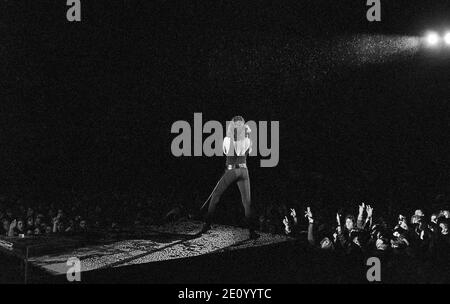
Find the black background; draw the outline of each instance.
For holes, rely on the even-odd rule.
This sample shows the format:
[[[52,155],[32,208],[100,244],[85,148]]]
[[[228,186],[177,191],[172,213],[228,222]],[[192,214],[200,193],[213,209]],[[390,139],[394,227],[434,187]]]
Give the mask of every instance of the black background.
[[[82,22],[69,24],[66,19],[66,0],[40,1],[1,1],[0,36],[1,101],[0,106],[0,177],[3,192],[30,193],[36,197],[51,198],[71,189],[81,193],[113,191],[157,193],[181,201],[190,199],[195,188],[206,198],[222,171],[224,160],[220,158],[193,157],[174,158],[170,150],[172,123],[178,120],[193,122],[193,112],[202,112],[204,121],[213,120],[225,121],[238,113],[249,120],[280,120],[280,161],[276,168],[260,168],[258,158],[250,159],[253,201],[260,205],[270,201],[288,203],[321,199],[335,207],[363,200],[373,201],[380,206],[393,205],[399,208],[434,203],[436,195],[448,193],[449,63],[446,54],[430,54],[424,50],[389,61],[380,60],[358,65],[334,63],[348,51],[333,47],[339,39],[356,35],[416,36],[435,26],[444,26],[450,11],[449,1],[382,1],[382,22],[369,23],[366,19],[366,1],[263,1],[82,1]]]

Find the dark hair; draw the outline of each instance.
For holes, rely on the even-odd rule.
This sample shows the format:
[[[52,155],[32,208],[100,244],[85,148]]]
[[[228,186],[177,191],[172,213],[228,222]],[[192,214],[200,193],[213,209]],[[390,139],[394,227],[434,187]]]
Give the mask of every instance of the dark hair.
[[[321,240],[325,238],[326,237],[330,239],[331,241],[333,238],[333,232],[328,225],[323,223],[318,226],[317,231],[318,238]]]
[[[233,122],[239,121],[243,121],[244,122],[245,121],[243,117],[241,116],[234,116],[232,119]]]
[[[352,242],[355,238],[359,238],[358,239],[360,246],[366,246],[370,238],[367,232],[363,231],[364,230],[355,229],[350,232],[350,236],[349,237]]]
[[[401,235],[405,236],[407,233],[407,231],[398,225],[394,227],[393,231],[394,233],[396,232],[400,234]]]
[[[348,219],[352,220],[353,223],[356,223],[356,220],[354,216],[350,214],[349,214],[345,217],[345,221]]]
[[[440,218],[438,221],[438,225],[443,224],[449,226],[450,224],[450,219],[444,218]]]
[[[389,242],[392,237],[391,233],[386,229],[383,229],[379,231],[379,235],[378,238],[383,240],[385,242]]]

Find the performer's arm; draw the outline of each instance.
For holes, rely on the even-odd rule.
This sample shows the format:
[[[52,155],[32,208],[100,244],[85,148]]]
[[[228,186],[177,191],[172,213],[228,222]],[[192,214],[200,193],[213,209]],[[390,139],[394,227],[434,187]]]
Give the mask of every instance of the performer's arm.
[[[247,125],[245,125],[245,135],[246,139],[244,140],[248,141],[248,149],[249,155],[252,151],[252,142],[249,136],[249,135],[251,132],[251,130],[249,126]]]
[[[231,140],[230,137],[225,137],[223,141],[223,151],[225,155],[227,155],[230,148],[230,144]]]

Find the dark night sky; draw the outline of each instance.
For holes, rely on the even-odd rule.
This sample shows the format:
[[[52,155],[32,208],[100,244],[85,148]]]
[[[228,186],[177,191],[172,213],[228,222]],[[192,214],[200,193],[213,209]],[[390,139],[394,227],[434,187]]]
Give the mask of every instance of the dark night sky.
[[[365,0],[339,1],[220,1],[82,1],[82,23],[70,25],[65,18],[67,1],[1,1],[0,5],[1,115],[0,129],[1,175],[4,190],[29,188],[33,191],[48,193],[74,187],[80,191],[93,192],[102,190],[144,188],[148,191],[179,189],[180,196],[198,188],[205,196],[220,174],[224,160],[216,158],[175,158],[170,154],[171,124],[178,119],[193,121],[193,112],[203,112],[204,120],[226,120],[238,113],[251,120],[280,120],[280,162],[277,168],[257,168],[257,159],[250,159],[253,191],[257,198],[289,199],[293,193],[301,200],[315,197],[320,186],[339,200],[370,198],[382,200],[389,196],[400,200],[429,199],[438,193],[447,191],[450,154],[448,150],[449,104],[449,57],[420,50],[398,55],[398,49],[386,42],[395,37],[420,35],[431,26],[445,26],[445,15],[450,16],[450,3],[446,1],[383,1],[382,23],[367,23]],[[358,48],[364,37],[381,37],[365,49]],[[313,176],[323,176],[320,184]]]

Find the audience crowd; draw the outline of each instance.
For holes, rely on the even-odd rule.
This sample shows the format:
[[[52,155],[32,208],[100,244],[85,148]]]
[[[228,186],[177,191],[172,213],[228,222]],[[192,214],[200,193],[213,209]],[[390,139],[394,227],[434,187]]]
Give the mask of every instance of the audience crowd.
[[[0,195],[0,232],[1,236],[18,237],[70,233],[86,233],[92,231],[107,231],[153,224],[157,223],[159,218],[163,218],[164,212],[168,207],[158,206],[159,199],[151,199],[141,196],[120,195],[114,193],[110,194],[103,194],[92,197],[75,198],[71,197],[58,202],[44,203],[37,203],[33,200]]]
[[[402,213],[397,215],[392,219],[378,215],[372,204],[361,203],[354,214],[340,211],[332,215],[330,208],[324,208],[322,203],[312,207],[305,205],[304,216],[299,216],[300,207],[296,205],[289,209],[286,204],[277,205],[271,202],[259,211],[259,231],[275,234],[284,234],[299,240],[304,260],[297,262],[302,265],[294,265],[299,271],[299,278],[310,278],[310,282],[349,282],[360,281],[368,267],[365,262],[371,257],[377,257],[381,262],[385,282],[450,282],[450,238],[449,231],[450,211],[446,209],[428,213],[423,209],[411,210],[411,214]],[[119,195],[114,193],[90,198],[70,199],[61,202],[48,204],[34,203],[30,200],[0,195],[0,234],[5,237],[17,237],[77,233],[88,233],[92,231],[109,231],[117,229],[143,226],[182,219],[200,219],[201,217],[193,211],[202,201],[196,192],[190,206],[178,204],[172,205],[161,199],[138,196]],[[233,224],[239,224],[238,217],[240,205],[234,203],[233,208],[227,208],[235,215],[226,217],[233,220]],[[305,261],[310,265],[306,268]]]
[[[422,209],[417,209],[411,214],[398,214],[397,219],[391,223],[380,217],[375,217],[376,212],[371,205],[362,203],[357,210],[356,216],[350,213],[343,216],[339,213],[332,219],[325,219],[308,206],[304,213],[305,221],[299,218],[295,209],[290,209],[289,213],[282,219],[284,234],[298,238],[306,239],[306,256],[308,261],[315,261],[308,267],[303,267],[302,271],[310,271],[307,276],[321,281],[340,282],[367,282],[366,272],[372,264],[366,262],[372,257],[377,258],[380,263],[380,271],[383,275],[383,282],[426,283],[450,283],[450,239],[449,230],[450,214],[449,210],[441,210],[427,215]]]

